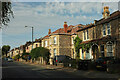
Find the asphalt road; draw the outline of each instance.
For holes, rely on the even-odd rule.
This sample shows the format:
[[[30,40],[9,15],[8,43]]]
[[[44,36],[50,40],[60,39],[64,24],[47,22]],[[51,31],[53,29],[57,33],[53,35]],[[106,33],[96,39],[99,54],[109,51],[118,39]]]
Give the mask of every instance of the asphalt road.
[[[30,65],[30,63],[26,64],[21,62],[11,62],[3,61],[2,64],[2,78],[37,78],[35,79],[39,78],[37,79],[42,78],[70,78],[68,79],[72,78],[70,79],[75,78],[82,78],[82,79],[86,78],[84,79],[89,78],[98,78],[96,79],[101,78],[103,80],[104,77],[104,79],[108,79],[110,80],[114,78],[116,80],[120,79],[120,75],[116,74],[109,74],[104,72],[94,71],[85,71],[77,70],[75,71],[71,69],[57,69],[57,68],[55,69],[47,68],[43,66],[37,65],[33,65],[35,64]]]
[[[39,67],[34,66],[32,65],[24,64],[17,62],[11,62],[3,61],[2,66],[2,78],[85,78],[82,76],[78,76],[71,73],[60,70],[51,69],[47,69],[39,66]]]

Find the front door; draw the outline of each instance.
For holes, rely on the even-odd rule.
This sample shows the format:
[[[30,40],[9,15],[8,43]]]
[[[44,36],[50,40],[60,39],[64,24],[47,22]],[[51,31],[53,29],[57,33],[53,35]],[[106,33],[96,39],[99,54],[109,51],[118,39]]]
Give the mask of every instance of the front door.
[[[96,60],[97,59],[99,55],[98,54],[98,46],[97,45],[93,45],[92,47],[92,51],[93,59]]]

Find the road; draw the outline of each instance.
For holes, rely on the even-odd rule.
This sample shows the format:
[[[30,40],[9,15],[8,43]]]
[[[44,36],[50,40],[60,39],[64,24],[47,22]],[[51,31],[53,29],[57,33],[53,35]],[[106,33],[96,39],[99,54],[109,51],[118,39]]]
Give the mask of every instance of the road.
[[[113,78],[117,79],[120,78],[120,75],[114,74],[109,74],[104,72],[86,71],[76,70],[76,71],[68,69],[67,71],[67,69],[63,70],[65,69],[61,70],[63,69],[51,69],[41,66],[37,65],[37,66],[33,64],[34,65],[29,64],[31,63],[27,64],[20,62],[8,62],[3,60],[2,65],[2,78],[110,78],[108,79]]]
[[[73,74],[60,70],[51,69],[47,69],[39,66],[39,67],[32,65],[25,64],[17,62],[11,62],[3,61],[2,68],[3,69],[2,72],[2,77],[5,78],[85,78],[82,76],[77,76]]]

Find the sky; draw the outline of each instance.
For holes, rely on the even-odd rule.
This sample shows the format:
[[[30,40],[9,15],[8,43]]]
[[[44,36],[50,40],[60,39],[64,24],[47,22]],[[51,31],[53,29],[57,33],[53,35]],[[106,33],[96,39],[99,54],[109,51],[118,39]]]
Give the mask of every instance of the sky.
[[[21,46],[19,45],[23,45],[27,42],[25,41],[31,41],[32,39],[31,27],[34,27],[34,40],[37,38],[43,37],[48,34],[48,29],[51,29],[52,32],[60,28],[63,28],[64,21],[66,21],[68,25],[87,24],[93,23],[95,21],[93,20],[98,20],[102,18],[102,12],[103,6],[109,6],[110,13],[112,13],[117,10],[118,10],[118,2],[104,2],[104,4],[102,7],[102,2],[19,2],[16,0],[14,0],[12,3],[12,9],[14,13],[14,18],[11,18],[11,20],[8,25],[9,26],[3,26],[2,30],[0,32],[2,32],[2,36],[1,34],[0,37],[2,37],[2,41],[0,38],[0,42],[2,42],[2,45],[10,45],[11,47],[11,49],[17,47]],[[30,27],[25,27],[25,26],[29,26]]]

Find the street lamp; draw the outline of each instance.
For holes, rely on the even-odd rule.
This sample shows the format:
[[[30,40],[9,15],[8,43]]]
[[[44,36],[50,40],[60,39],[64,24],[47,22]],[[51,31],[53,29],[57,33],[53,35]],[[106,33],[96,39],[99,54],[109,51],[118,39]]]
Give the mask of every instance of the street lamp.
[[[33,48],[33,27],[29,26],[24,26],[27,27],[31,27],[32,29],[32,50]]]

